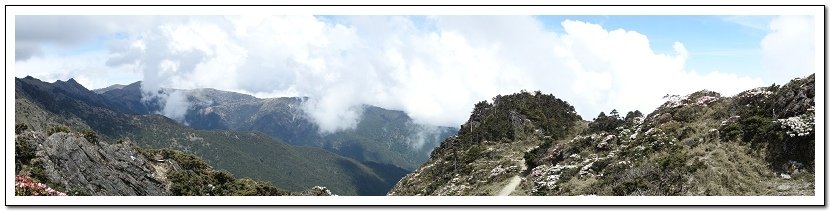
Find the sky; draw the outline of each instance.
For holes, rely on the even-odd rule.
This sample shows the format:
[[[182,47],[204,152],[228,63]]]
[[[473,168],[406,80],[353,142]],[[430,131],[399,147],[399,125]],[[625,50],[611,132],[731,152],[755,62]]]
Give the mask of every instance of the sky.
[[[212,88],[249,94],[259,97],[306,96],[305,111],[324,133],[353,128],[361,116],[361,106],[367,104],[405,112],[419,123],[446,126],[458,126],[466,121],[476,102],[525,90],[549,93],[569,102],[584,119],[591,120],[600,112],[616,109],[622,113],[638,110],[648,113],[663,103],[666,94],[685,95],[705,88],[729,96],[751,88],[785,83],[796,77],[803,77],[815,72],[813,65],[815,48],[812,17],[806,16],[252,16],[15,16],[15,77],[24,77],[28,75],[47,81],[74,79],[89,89],[143,81],[144,98],[161,98],[166,105],[159,113],[180,121],[189,105],[179,93],[160,95],[154,91],[163,88]]]

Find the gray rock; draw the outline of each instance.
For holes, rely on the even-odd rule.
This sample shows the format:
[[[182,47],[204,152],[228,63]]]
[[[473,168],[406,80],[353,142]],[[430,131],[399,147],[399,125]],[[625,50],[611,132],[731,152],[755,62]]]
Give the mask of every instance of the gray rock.
[[[147,159],[127,144],[108,144],[103,142],[92,143],[76,134],[59,132],[44,139],[45,133],[26,141],[33,142],[37,147],[36,156],[44,170],[45,177],[52,183],[61,185],[70,194],[108,195],[119,196],[146,195],[171,195],[164,187],[164,183],[153,176],[155,172]]]
[[[780,191],[787,191],[791,189],[791,186],[789,185],[784,184],[777,186],[777,190]]]

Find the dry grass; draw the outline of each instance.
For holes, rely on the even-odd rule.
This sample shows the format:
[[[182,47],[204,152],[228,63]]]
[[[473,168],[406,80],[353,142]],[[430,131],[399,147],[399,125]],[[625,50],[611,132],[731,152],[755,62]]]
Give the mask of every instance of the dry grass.
[[[700,145],[689,150],[694,159],[701,160],[705,167],[692,174],[686,186],[693,187],[686,192],[687,195],[716,195],[720,196],[741,195],[771,195],[775,189],[763,181],[775,179],[775,175],[767,165],[762,156],[758,156],[756,150],[752,150],[749,146],[738,142],[708,142]]]

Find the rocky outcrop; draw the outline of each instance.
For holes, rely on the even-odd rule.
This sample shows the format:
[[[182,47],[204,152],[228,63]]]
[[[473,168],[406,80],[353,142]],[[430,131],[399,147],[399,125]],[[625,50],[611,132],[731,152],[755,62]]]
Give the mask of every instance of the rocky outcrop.
[[[49,135],[43,132],[29,131],[19,135],[18,139],[24,144],[34,147],[34,158],[29,163],[32,175],[48,182],[57,189],[61,189],[71,195],[114,195],[118,196],[141,195],[170,195],[164,187],[163,178],[158,177],[150,163],[155,161],[150,161],[131,147],[129,143],[109,144],[102,142],[91,142],[79,134],[60,132]]]
[[[580,118],[569,104],[551,95],[546,95],[539,93],[522,92],[517,94],[495,97],[492,103],[484,101],[477,104],[470,118],[461,128],[457,136],[452,136],[443,141],[440,146],[432,151],[430,158],[424,165],[400,180],[396,186],[390,191],[389,195],[518,195],[527,194],[516,189],[522,189],[521,185],[527,169],[523,156],[530,150],[544,142],[569,136]]]

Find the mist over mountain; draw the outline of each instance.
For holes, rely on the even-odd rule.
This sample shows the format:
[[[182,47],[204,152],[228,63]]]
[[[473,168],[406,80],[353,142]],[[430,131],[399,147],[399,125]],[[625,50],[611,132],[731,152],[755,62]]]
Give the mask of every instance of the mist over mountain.
[[[72,133],[87,133],[94,134],[104,142],[113,143],[124,141],[135,142],[140,148],[155,149],[172,149],[196,155],[204,159],[206,163],[219,169],[227,170],[237,176],[268,181],[277,187],[290,191],[302,191],[317,186],[325,186],[338,195],[380,195],[388,191],[407,171],[393,165],[359,161],[341,156],[318,148],[293,146],[263,133],[225,130],[199,130],[188,127],[166,117],[156,114],[141,114],[142,111],[150,111],[155,104],[151,101],[147,103],[109,100],[101,95],[86,89],[72,80],[47,83],[31,77],[15,79],[15,124],[37,131],[59,130]],[[123,92],[121,96],[127,98],[136,93]],[[117,93],[117,89],[109,92]]]
[[[179,121],[186,125],[198,129],[249,131],[261,132],[295,145],[320,147],[344,156],[363,161],[391,164],[407,169],[413,169],[425,161],[430,153],[440,142],[457,130],[453,128],[418,124],[403,112],[390,110],[368,105],[360,108],[360,117],[354,128],[330,132],[323,131],[308,115],[303,107],[308,98],[292,97],[260,99],[249,95],[207,88],[187,90],[162,89],[160,95],[167,93],[176,93],[184,99],[176,110],[182,110]],[[170,103],[161,103],[158,98],[142,98],[140,81],[120,88],[110,89],[100,94],[121,109],[131,113],[140,114],[158,113],[166,114],[165,110],[173,110]]]

